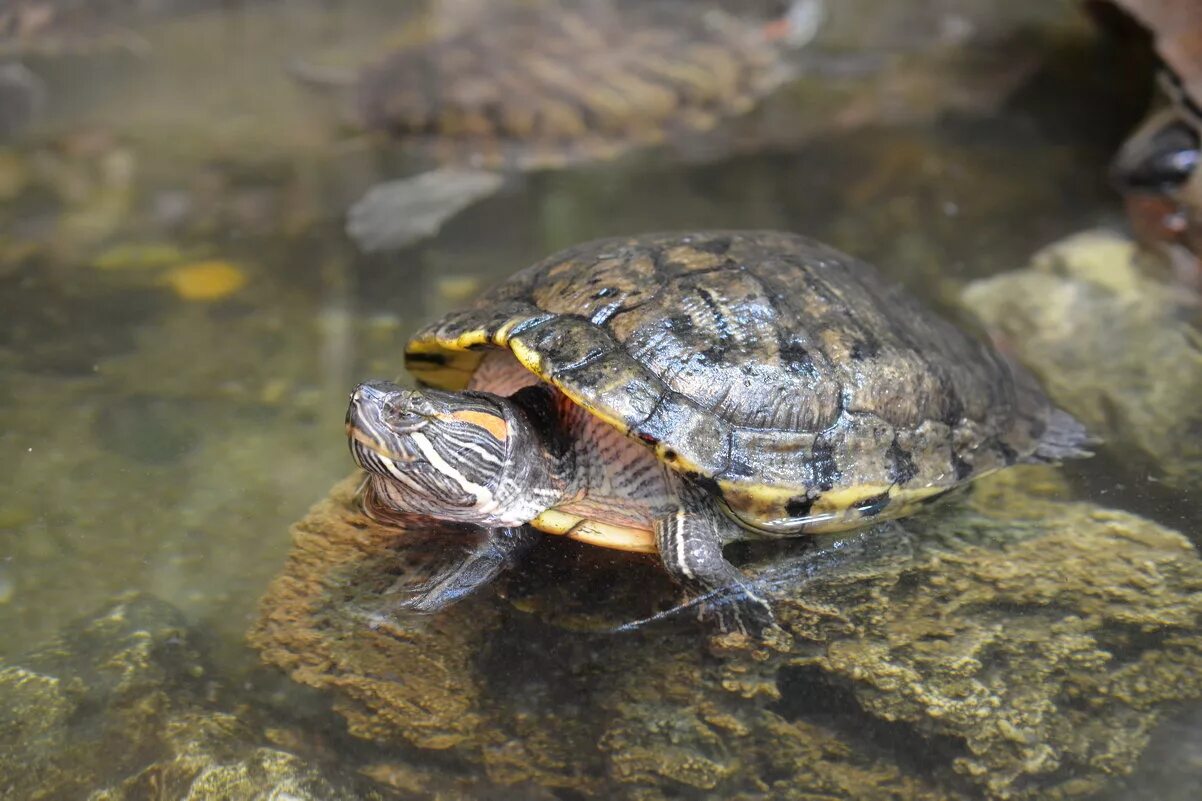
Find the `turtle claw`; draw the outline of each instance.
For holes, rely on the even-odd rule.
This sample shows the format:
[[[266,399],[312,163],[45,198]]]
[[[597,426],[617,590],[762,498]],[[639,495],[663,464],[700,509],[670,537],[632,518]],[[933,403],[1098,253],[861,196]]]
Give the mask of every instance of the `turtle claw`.
[[[777,627],[772,605],[766,600],[741,584],[731,588],[719,598],[714,601],[702,605],[699,614],[700,619],[714,622],[722,633],[739,632],[753,638],[761,638],[767,630]]]
[[[389,607],[397,611],[422,614],[433,614],[451,606],[480,589],[494,579],[507,566],[507,554],[492,548],[486,547],[472,554],[461,562],[420,583],[398,589],[396,594],[401,597],[389,600]]]

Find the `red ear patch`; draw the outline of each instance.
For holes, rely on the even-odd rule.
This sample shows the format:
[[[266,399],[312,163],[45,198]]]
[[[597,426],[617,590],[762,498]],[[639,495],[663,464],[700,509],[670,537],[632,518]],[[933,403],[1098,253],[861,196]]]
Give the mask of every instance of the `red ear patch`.
[[[487,413],[475,411],[461,411],[450,414],[447,418],[483,428],[488,431],[493,437],[502,442],[507,440],[509,432],[508,424],[500,417]]]

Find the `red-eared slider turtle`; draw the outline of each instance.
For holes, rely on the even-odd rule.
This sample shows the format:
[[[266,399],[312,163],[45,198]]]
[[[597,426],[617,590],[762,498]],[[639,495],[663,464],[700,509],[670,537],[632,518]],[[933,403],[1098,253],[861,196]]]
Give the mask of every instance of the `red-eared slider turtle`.
[[[1113,165],[1114,177],[1125,197],[1128,213],[1138,239],[1165,253],[1180,280],[1202,290],[1202,170],[1198,170],[1202,138],[1202,5],[1193,0],[1115,0],[1152,32],[1157,53],[1165,64],[1157,79],[1166,101],[1126,140]]]
[[[813,36],[822,8],[816,0],[764,3],[765,12],[747,14],[747,3],[681,2],[539,0],[490,4],[427,41],[397,49],[354,74],[310,64],[297,66],[298,76],[312,84],[350,86],[353,96],[353,117],[359,126],[385,134],[441,168],[422,178],[387,182],[374,188],[349,213],[348,232],[365,251],[396,249],[434,231],[443,220],[500,186],[495,171],[522,171],[611,158],[631,149],[710,129],[722,119],[744,113],[795,73],[785,55]]]
[[[659,554],[668,573],[692,591],[736,598],[713,609],[725,627],[761,626],[772,614],[721,552],[726,542],[846,529],[909,513],[970,479],[1016,463],[1086,456],[1087,434],[1073,418],[1054,407],[1028,375],[930,311],[864,263],[800,235],[771,232],[704,232],[603,240],[568,249],[514,275],[474,304],[414,334],[406,349],[405,363],[422,388],[411,391],[381,380],[361,384],[352,394],[346,419],[352,455],[366,472],[364,508],[381,522],[430,517],[489,529],[489,545],[410,604],[415,608],[435,609],[489,578],[537,529],[605,547]]]

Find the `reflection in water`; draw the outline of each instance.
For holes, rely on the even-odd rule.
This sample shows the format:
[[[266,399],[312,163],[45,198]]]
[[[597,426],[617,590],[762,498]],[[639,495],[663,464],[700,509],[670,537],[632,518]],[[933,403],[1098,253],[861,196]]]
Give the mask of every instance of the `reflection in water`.
[[[1196,393],[1179,394],[1198,374],[1196,305],[1105,247],[1107,262],[1051,258],[1009,275],[1047,242],[1123,219],[1104,167],[1141,110],[1148,77],[1065,4],[841,1],[796,59],[797,77],[699,141],[668,141],[615,159],[529,173],[446,221],[437,237],[389,255],[363,256],[343,234],[345,210],[372,185],[426,170],[421,158],[348,129],[337,94],[314,93],[288,69],[300,60],[331,70],[353,69],[456,23],[456,3],[188,2],[82,4],[64,0],[21,0],[0,5],[0,97],[0,173],[0,653],[0,773],[73,798],[102,786],[113,799],[193,788],[285,787],[297,797],[461,796],[741,797],[995,798],[1155,788],[1164,797],[1195,784],[1199,655]],[[351,467],[341,427],[347,392],[358,378],[399,375],[405,337],[496,280],[558,248],[600,236],[666,228],[768,227],[805,232],[867,259],[962,320],[966,303],[1012,353],[1040,372],[1058,401],[1104,430],[1109,444],[1092,464],[995,481],[903,525],[906,537],[861,540],[871,552],[794,580],[803,552],[741,554],[780,599],[789,638],[760,648],[706,637],[687,608],[622,635],[612,629],[672,609],[678,594],[652,560],[548,541],[494,587],[441,617],[370,627],[372,605],[396,582],[413,541],[360,520],[345,483],[303,517]],[[149,590],[183,612],[146,598],[109,600],[127,589]],[[1153,733],[1171,715],[1173,749]],[[1114,783],[1145,755],[1125,788]],[[258,667],[259,655],[295,679]]]

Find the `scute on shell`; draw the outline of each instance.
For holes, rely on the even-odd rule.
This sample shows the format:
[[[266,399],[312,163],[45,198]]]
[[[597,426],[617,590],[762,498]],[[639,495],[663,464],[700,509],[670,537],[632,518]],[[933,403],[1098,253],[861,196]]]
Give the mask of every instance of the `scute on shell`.
[[[964,481],[1034,456],[1055,410],[1031,378],[994,351],[930,312],[901,288],[889,284],[872,267],[806,237],[787,233],[718,231],[602,240],[567,249],[521,272],[484,295],[472,306],[418,332],[408,345],[407,365],[421,382],[448,389],[464,387],[487,347],[509,348],[519,362],[596,415],[648,445],[670,466],[714,489],[743,523],[776,534],[848,528],[871,518],[898,517]]]

